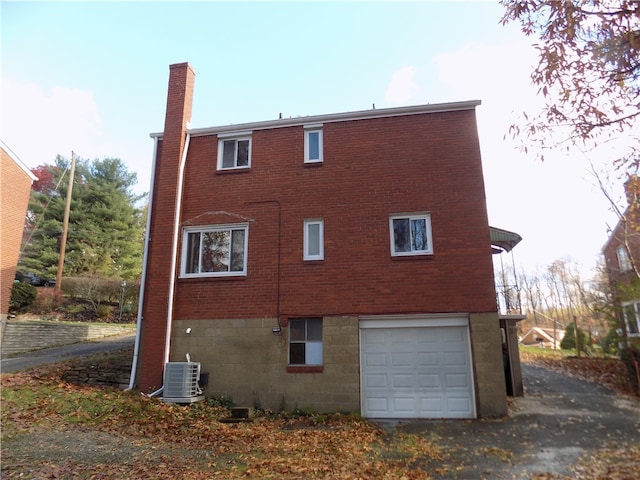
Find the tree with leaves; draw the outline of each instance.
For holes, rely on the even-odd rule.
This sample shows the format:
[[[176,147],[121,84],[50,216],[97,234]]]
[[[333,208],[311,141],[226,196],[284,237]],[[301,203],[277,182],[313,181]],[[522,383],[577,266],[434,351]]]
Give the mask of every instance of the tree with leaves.
[[[137,182],[137,174],[129,172],[120,159],[107,158],[102,160],[89,161],[80,159],[77,163],[71,201],[67,243],[63,276],[77,276],[99,274],[105,277],[132,280],[141,274],[144,222],[139,204],[145,195],[135,195],[131,189]],[[33,187],[29,204],[25,229],[25,237],[18,269],[51,278],[55,276],[59,255],[63,218],[65,209],[69,161],[59,155],[54,164],[35,167],[42,180]]]
[[[516,136],[524,136],[528,144],[535,143],[542,147],[556,148],[557,144],[548,140],[553,136],[568,146],[592,147],[605,140],[622,134],[628,138],[629,148],[622,157],[614,160],[622,167],[637,169],[640,165],[640,35],[640,2],[628,0],[501,0],[506,10],[501,23],[519,22],[524,33],[528,36],[538,37],[541,42],[535,45],[539,53],[539,63],[530,77],[547,102],[541,113],[534,117],[526,116],[522,125],[513,125],[511,131]]]

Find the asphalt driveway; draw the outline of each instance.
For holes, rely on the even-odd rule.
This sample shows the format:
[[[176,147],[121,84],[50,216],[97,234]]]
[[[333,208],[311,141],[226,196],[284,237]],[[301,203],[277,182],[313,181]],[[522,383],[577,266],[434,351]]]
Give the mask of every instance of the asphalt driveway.
[[[0,372],[5,373],[12,373],[45,364],[51,364],[67,360],[76,357],[125,348],[133,345],[135,340],[135,332],[125,334],[106,337],[92,341],[72,344],[58,347],[50,348],[19,354],[10,358],[3,358],[0,362]]]
[[[445,469],[441,462],[433,463],[427,461],[421,466],[433,473],[435,479],[528,479],[537,474],[571,475],[570,467],[589,452],[612,445],[619,446],[625,443],[640,444],[640,403],[632,399],[626,399],[607,389],[539,367],[523,365],[525,396],[515,400],[509,417],[495,420],[465,421],[428,421],[384,422],[383,427],[409,433],[420,433],[437,442],[446,454]]]

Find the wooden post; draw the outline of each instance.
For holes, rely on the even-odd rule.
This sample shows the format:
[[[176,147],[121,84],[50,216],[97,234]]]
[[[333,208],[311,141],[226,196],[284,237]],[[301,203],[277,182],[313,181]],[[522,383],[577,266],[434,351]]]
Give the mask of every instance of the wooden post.
[[[72,150],[70,174],[66,198],[66,203],[64,215],[62,235],[61,237],[59,258],[56,281],[56,289],[61,290],[62,276],[65,256],[70,208],[72,193],[75,170],[75,163],[76,161],[74,152]]]
[[[574,314],[573,318],[574,332],[576,348],[577,357],[580,358],[580,351],[579,336],[577,322],[577,318]]]

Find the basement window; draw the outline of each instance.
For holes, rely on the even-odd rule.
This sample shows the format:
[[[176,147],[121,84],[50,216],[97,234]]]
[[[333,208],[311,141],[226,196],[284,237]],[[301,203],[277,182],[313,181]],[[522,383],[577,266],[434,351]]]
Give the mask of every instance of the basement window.
[[[322,318],[302,318],[298,319],[289,319],[289,365],[300,366],[318,366],[323,365]]]

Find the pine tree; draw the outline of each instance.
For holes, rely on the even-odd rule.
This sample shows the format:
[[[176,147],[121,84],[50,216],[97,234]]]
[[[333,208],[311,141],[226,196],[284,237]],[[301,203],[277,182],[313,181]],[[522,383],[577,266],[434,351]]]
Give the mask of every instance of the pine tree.
[[[65,260],[63,276],[77,276],[97,274],[110,278],[131,280],[139,276],[141,271],[144,225],[140,203],[146,195],[136,195],[131,191],[137,180],[136,173],[130,173],[120,159],[107,158],[90,162],[81,159],[77,163],[71,202]],[[25,229],[25,242],[18,269],[36,273],[42,276],[55,277],[59,255],[60,241],[66,198],[69,161],[58,155],[55,165],[36,167],[51,174],[52,180],[32,191]]]

